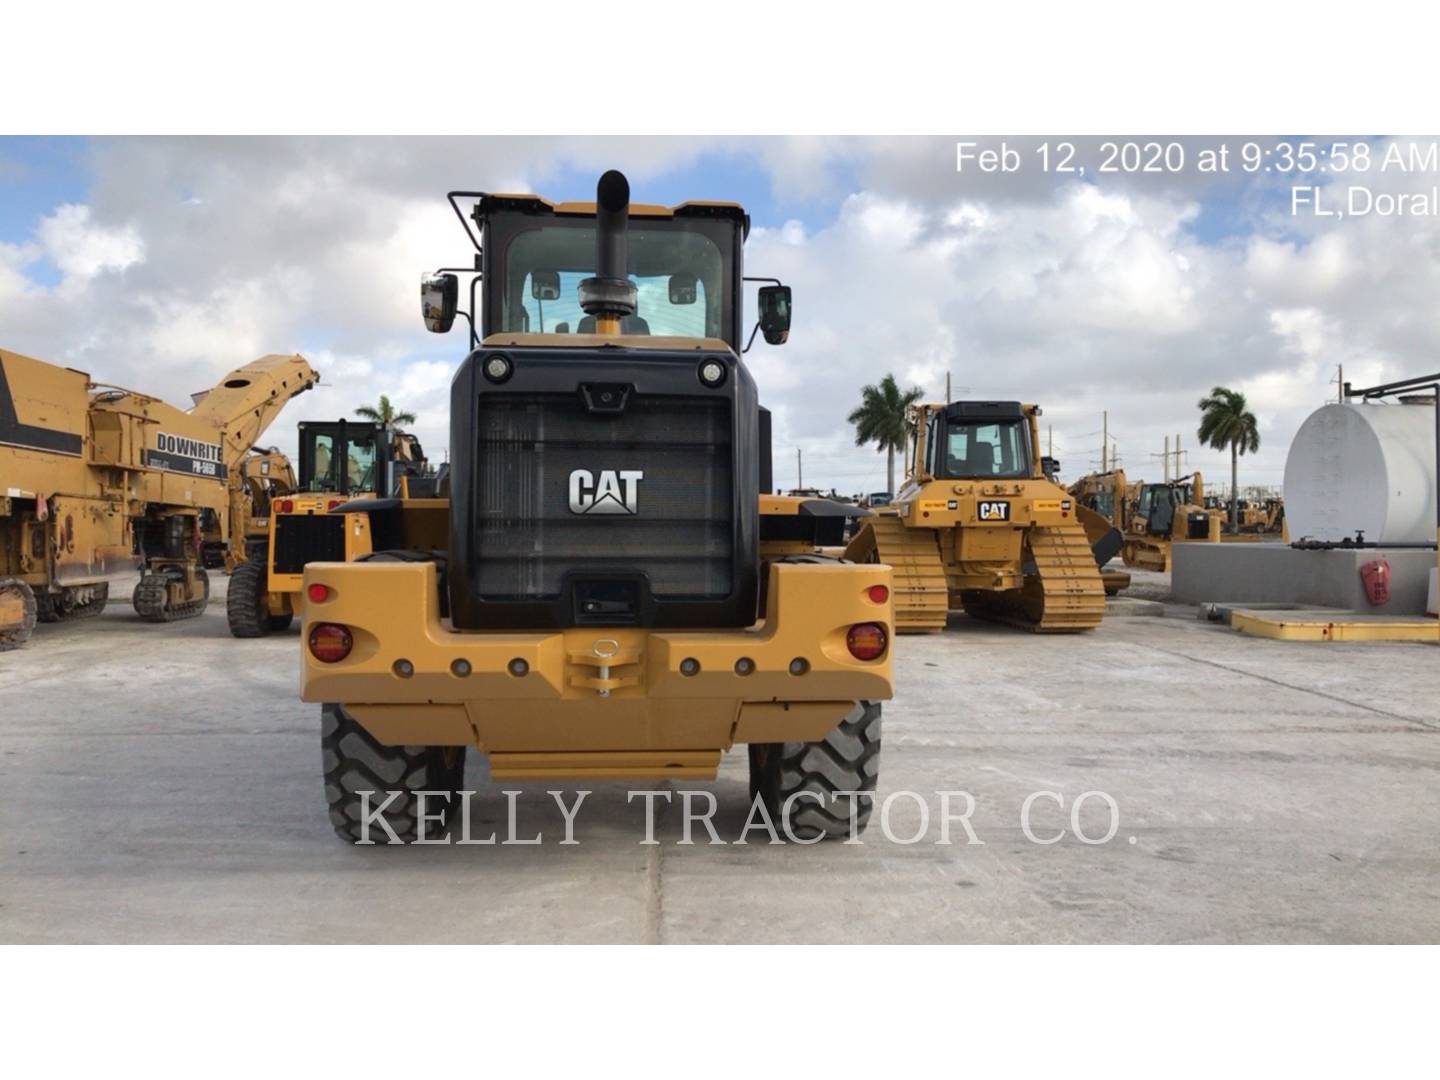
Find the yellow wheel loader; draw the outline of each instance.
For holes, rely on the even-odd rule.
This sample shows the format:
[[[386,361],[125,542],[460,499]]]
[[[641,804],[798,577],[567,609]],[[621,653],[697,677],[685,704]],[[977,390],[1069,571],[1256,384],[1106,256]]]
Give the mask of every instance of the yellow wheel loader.
[[[57,621],[97,615],[108,601],[108,577],[128,568],[141,570],[131,601],[137,614],[146,621],[163,622],[200,615],[209,599],[209,584],[204,565],[204,520],[212,518],[221,537],[230,533],[231,473],[290,398],[313,386],[318,376],[300,356],[268,356],[233,371],[187,412],[139,392],[92,383],[86,374],[0,349],[0,576],[0,649],[24,644],[36,621]]]
[[[1105,592],[1098,566],[1119,550],[1119,532],[1105,529],[1094,550],[1068,491],[1046,477],[1038,447],[1037,406],[1001,401],[964,401],[916,406],[916,444],[906,480],[889,506],[862,522],[844,555],[855,562],[884,562],[893,566],[897,626],[901,633],[942,631],[950,610],[962,607],[971,615],[1043,632],[1074,632],[1095,628],[1103,617]]]
[[[450,470],[436,497],[352,501],[347,509],[368,514],[376,551],[355,562],[308,562],[304,571],[302,697],[320,705],[325,788],[333,828],[346,841],[404,842],[467,817],[460,792],[467,748],[485,752],[496,780],[709,780],[732,744],[748,744],[752,812],[799,839],[849,835],[865,826],[880,765],[880,700],[892,696],[890,570],[814,554],[843,535],[844,519],[825,501],[771,495],[769,422],[744,361],[742,249],[749,217],[735,204],[631,205],[626,178],[611,171],[600,179],[595,203],[551,203],[533,195],[450,194],[478,256],[468,312],[471,346],[452,383]],[[457,315],[458,276],[440,271],[422,281],[422,310],[431,331],[448,331]],[[759,289],[759,324],[769,344],[783,344],[790,325],[790,289],[776,282]]]
[[[412,435],[371,422],[342,420],[309,421],[298,424],[300,471],[290,493],[270,499],[264,530],[249,538],[247,557],[232,573],[227,594],[227,621],[232,636],[249,639],[288,629],[300,607],[303,570],[308,561],[349,561],[373,551],[367,513],[346,513],[349,501],[374,499],[378,492],[389,496],[430,481],[420,441]]]

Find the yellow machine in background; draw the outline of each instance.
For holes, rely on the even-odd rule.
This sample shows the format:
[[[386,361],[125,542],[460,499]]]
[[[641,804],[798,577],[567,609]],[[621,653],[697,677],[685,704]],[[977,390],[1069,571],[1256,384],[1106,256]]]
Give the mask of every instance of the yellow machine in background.
[[[1123,551],[1123,534],[1129,523],[1131,507],[1140,485],[1129,483],[1123,470],[1088,474],[1069,486],[1068,491],[1076,501],[1078,514],[1093,548],[1099,551],[1101,544],[1113,544],[1115,531],[1119,532],[1122,539],[1120,547]],[[1101,575],[1107,595],[1116,595],[1130,585],[1131,577],[1127,572],[1107,566],[1108,557],[1101,561]]]
[[[231,474],[289,399],[312,386],[318,376],[299,356],[268,356],[231,372],[189,412],[135,391],[93,384],[87,374],[0,350],[0,621],[0,647],[13,648],[28,639],[36,621],[56,621],[98,614],[108,600],[107,576],[128,568],[142,569],[132,600],[135,611],[149,622],[198,616],[209,598],[208,578],[203,567],[202,516],[214,516],[222,536],[231,528]]]
[[[354,501],[345,509],[367,513],[377,552],[365,560],[305,565],[303,699],[320,705],[325,794],[336,833],[349,841],[405,842],[454,820],[469,746],[486,752],[491,777],[504,780],[713,779],[726,749],[748,743],[751,797],[778,827],[797,839],[850,835],[871,815],[880,757],[880,700],[892,696],[890,570],[816,555],[843,535],[844,514],[823,501],[771,496],[769,422],[744,361],[742,253],[749,217],[731,202],[631,207],[626,178],[612,171],[599,180],[596,203],[550,203],[532,195],[451,194],[480,257],[484,302],[470,305],[472,341],[452,383],[448,498]],[[430,330],[448,332],[457,316],[458,279],[444,272],[424,279],[421,305]],[[759,329],[773,346],[789,336],[791,291],[778,283],[759,289]]]
[[[1133,500],[1124,532],[1125,539],[1123,558],[1126,565],[1139,569],[1170,572],[1173,543],[1196,541],[1217,542],[1221,540],[1222,516],[1216,511],[1206,509],[1203,479],[1198,471],[1188,477],[1164,482],[1139,484]]]
[[[1110,556],[1093,549],[1070,493],[1046,477],[1039,449],[1038,407],[1014,402],[958,402],[916,407],[916,448],[905,482],[889,507],[862,522],[845,555],[854,561],[887,563],[893,566],[897,627],[902,633],[943,630],[949,610],[962,607],[972,615],[1044,632],[1076,632],[1098,626],[1103,616],[1105,592],[1098,565]],[[1119,547],[1118,532],[1105,530],[1102,539],[1112,555]]]
[[[1239,532],[1261,535],[1282,533],[1284,525],[1284,500],[1276,495],[1260,499],[1241,499],[1238,517]],[[1229,518],[1228,507],[1222,507],[1224,514],[1224,520],[1228,524]]]
[[[232,574],[227,595],[227,621],[233,637],[254,638],[288,628],[300,608],[303,568],[309,561],[350,561],[374,551],[368,513],[346,513],[343,503],[405,494],[426,494],[419,487],[434,484],[420,443],[414,436],[373,422],[340,420],[298,424],[300,474],[290,478],[291,492],[269,500],[270,511],[261,529],[248,538],[247,558]]]
[[[204,568],[223,569],[230,573],[246,559],[250,547],[267,534],[271,501],[295,492],[296,479],[289,458],[276,448],[251,448],[238,469],[230,471],[230,506],[228,535],[221,532],[222,521],[219,516],[207,512],[203,517]]]

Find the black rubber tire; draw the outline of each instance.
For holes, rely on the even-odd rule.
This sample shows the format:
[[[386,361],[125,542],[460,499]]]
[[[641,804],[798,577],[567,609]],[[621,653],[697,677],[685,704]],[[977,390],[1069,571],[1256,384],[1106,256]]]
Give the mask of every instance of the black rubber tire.
[[[238,566],[230,577],[226,603],[227,620],[231,634],[237,638],[256,638],[266,636],[273,628],[267,605],[267,575],[265,562],[252,558]]]
[[[32,634],[37,621],[37,608],[35,595],[28,583],[15,579],[0,579],[0,590],[11,591],[20,594],[22,605],[22,613],[20,625],[7,632],[0,632],[0,652],[19,648],[27,642]]]
[[[368,802],[372,811],[385,804],[390,792],[400,792],[380,814],[401,844],[418,840],[417,792],[442,792],[445,798],[426,796],[425,807],[428,825],[426,839],[435,839],[449,829],[457,802],[455,794],[463,784],[466,747],[385,746],[376,740],[338,704],[324,704],[321,713],[321,740],[325,792],[332,826],[339,837],[355,845],[367,839],[361,828],[362,791],[372,792]],[[368,841],[377,844],[396,843],[377,821],[368,830]],[[437,827],[434,823],[438,815],[442,823]]]
[[[820,742],[749,744],[751,801],[761,798],[778,832],[785,835],[781,817],[786,800],[805,792],[792,803],[790,830],[800,840],[849,837],[852,798],[834,796],[838,791],[875,791],[878,780],[881,745],[881,706],[879,702],[858,701],[850,714]],[[873,796],[856,797],[856,835],[865,830],[873,808]]]
[[[280,615],[267,615],[267,626],[271,632],[279,632],[287,630],[292,624],[294,619],[294,615],[291,611]]]

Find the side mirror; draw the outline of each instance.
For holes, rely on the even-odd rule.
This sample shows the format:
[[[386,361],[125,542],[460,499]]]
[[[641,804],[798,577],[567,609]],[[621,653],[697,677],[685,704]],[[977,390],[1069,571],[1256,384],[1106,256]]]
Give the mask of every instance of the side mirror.
[[[454,274],[443,273],[422,275],[422,316],[429,331],[436,333],[447,333],[451,328],[457,313],[458,299],[458,280]]]
[[[759,289],[758,299],[760,327],[766,343],[773,345],[781,345],[787,341],[791,322],[791,287],[783,286],[764,286]]]
[[[533,299],[540,301],[551,301],[560,299],[561,289],[559,272],[552,270],[534,270],[531,274],[531,295]]]
[[[698,281],[696,275],[692,273],[682,272],[670,275],[668,288],[669,294],[669,304],[674,305],[692,305],[697,302],[698,292]]]

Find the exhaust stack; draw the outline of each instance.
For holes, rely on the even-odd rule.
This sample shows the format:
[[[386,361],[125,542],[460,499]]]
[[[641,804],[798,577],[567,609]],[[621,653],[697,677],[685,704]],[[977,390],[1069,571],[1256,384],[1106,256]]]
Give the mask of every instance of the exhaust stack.
[[[596,276],[582,281],[578,290],[582,311],[596,318],[596,333],[603,336],[620,336],[622,319],[635,313],[637,302],[636,287],[628,280],[627,233],[630,196],[628,180],[619,171],[611,170],[603,174],[597,184],[596,207]]]

